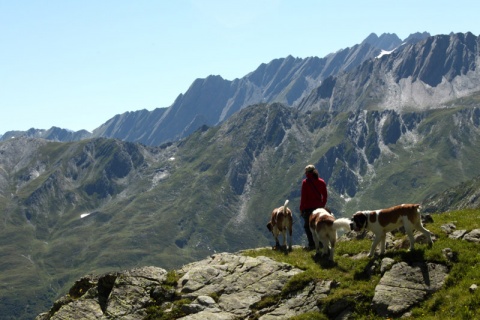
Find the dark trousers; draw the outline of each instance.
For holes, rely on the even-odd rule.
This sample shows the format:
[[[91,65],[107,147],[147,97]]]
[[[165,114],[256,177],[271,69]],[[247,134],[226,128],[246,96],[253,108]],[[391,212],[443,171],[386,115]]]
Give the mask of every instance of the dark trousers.
[[[304,220],[304,228],[308,241],[308,246],[311,247],[315,247],[315,242],[309,226],[309,218],[312,213],[315,210],[313,209],[307,209],[302,212],[302,217]]]

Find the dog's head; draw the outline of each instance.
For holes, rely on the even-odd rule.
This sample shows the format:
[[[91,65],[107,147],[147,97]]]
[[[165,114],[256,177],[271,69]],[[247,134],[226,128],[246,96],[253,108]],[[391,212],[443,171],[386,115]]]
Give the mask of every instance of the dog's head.
[[[367,225],[367,220],[368,218],[365,212],[361,211],[359,211],[355,213],[352,218],[353,223],[351,224],[351,228],[353,224],[353,229],[351,229],[357,232],[365,229]]]

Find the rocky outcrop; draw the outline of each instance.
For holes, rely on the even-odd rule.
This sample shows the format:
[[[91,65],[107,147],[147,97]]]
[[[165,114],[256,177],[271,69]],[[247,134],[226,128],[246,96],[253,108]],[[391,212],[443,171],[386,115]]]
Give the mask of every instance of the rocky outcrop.
[[[475,243],[480,243],[480,229],[474,229],[469,231],[467,230],[456,230],[456,226],[455,224],[451,222],[452,223],[445,224],[441,226],[441,229],[447,234],[449,238],[457,240],[462,240]]]
[[[285,319],[309,312],[325,312],[330,316],[348,319],[351,314],[352,304],[340,301],[326,306],[322,302],[337,284],[334,279],[318,279],[296,287],[287,285],[292,278],[303,271],[290,265],[261,256],[256,258],[244,256],[242,254],[220,253],[198,262],[189,264],[176,271],[168,271],[157,267],[146,267],[96,276],[92,275],[86,276],[75,282],[67,295],[56,301],[50,311],[37,315],[36,320],[85,318],[86,319],[155,319],[168,314],[170,318],[191,319]],[[372,304],[377,313],[382,316],[399,316],[406,312],[413,306],[421,302],[431,293],[441,288],[448,271],[447,266],[431,263],[415,263],[411,265],[405,262],[397,263],[386,257],[381,269],[387,269],[376,288]]]
[[[443,284],[448,272],[447,266],[433,263],[415,263],[410,265],[405,262],[400,262],[393,265],[391,269],[385,273],[376,287],[372,305],[377,314],[384,317],[393,316],[401,316],[413,306],[419,303],[425,299],[427,295],[440,289]]]

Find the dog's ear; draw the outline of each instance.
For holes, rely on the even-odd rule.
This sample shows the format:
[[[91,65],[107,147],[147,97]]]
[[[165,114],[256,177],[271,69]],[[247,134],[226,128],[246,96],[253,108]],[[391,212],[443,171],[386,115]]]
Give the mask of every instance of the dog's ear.
[[[272,224],[270,221],[267,225],[267,229],[271,232],[272,232]]]

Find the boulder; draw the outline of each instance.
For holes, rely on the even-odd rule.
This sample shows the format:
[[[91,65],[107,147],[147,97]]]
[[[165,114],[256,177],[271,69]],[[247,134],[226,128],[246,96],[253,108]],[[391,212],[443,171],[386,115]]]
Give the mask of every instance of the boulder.
[[[383,317],[399,317],[409,310],[410,308],[424,300],[428,295],[440,289],[447,275],[448,271],[447,267],[443,265],[432,263],[415,263],[411,265],[405,262],[400,262],[393,265],[391,269],[387,271],[376,286],[372,305],[377,314]]]

